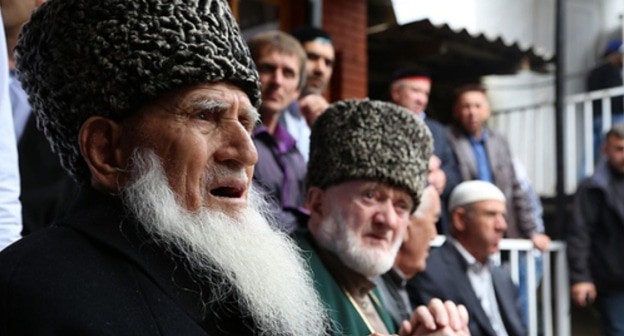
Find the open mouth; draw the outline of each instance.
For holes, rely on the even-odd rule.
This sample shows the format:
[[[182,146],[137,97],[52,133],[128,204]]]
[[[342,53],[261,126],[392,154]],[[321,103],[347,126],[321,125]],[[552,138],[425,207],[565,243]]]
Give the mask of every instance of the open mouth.
[[[231,198],[240,198],[242,197],[244,193],[244,189],[239,187],[223,186],[222,187],[218,187],[209,191],[214,196],[218,197]]]

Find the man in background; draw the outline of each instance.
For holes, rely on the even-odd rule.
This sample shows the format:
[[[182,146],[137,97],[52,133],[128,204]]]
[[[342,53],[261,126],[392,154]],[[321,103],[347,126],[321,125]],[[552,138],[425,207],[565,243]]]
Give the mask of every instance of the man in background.
[[[567,251],[569,263],[572,301],[578,305],[584,307],[591,305],[595,302],[598,308],[604,335],[624,335],[624,321],[622,317],[624,313],[624,259],[622,255],[622,244],[624,237],[624,124],[620,123],[613,126],[607,134],[603,149],[604,158],[599,162],[593,175],[581,183],[575,195],[572,220],[567,233]]]
[[[398,69],[393,75],[390,90],[391,99],[395,103],[408,109],[424,122],[431,131],[434,142],[433,154],[429,162],[429,169],[428,182],[435,187],[442,199],[442,208],[445,208],[446,202],[453,188],[461,181],[458,171],[457,163],[447,139],[447,130],[445,126],[433,119],[427,116],[426,110],[428,105],[432,82],[431,75],[423,69]],[[446,213],[443,213],[437,225],[437,231],[442,234],[448,233]]]
[[[449,200],[449,208],[451,223],[451,234],[442,246],[431,251],[426,270],[416,275],[412,284],[414,290],[412,300],[416,303],[427,302],[430,298],[435,297],[465,305],[470,315],[469,329],[472,336],[491,335],[501,335],[520,336],[527,334],[522,322],[516,288],[507,270],[494,264],[491,256],[499,251],[499,244],[507,227],[506,220],[506,197],[499,188],[489,182],[474,180],[460,183],[453,191]]]
[[[478,180],[490,182],[497,186],[503,193],[507,200],[507,231],[504,235],[508,238],[530,239],[536,248],[542,251],[547,250],[551,238],[538,230],[534,215],[527,196],[523,190],[515,173],[511,151],[508,143],[505,137],[488,127],[486,123],[490,116],[491,112],[485,89],[479,85],[466,85],[457,90],[453,110],[455,122],[449,129],[449,142],[457,159],[461,181]]]
[[[417,208],[415,212],[411,217],[398,252],[392,269],[375,280],[384,303],[396,324],[400,325],[404,320],[409,320],[414,308],[410,302],[407,286],[408,282],[417,273],[425,270],[430,243],[437,235],[436,227],[441,211],[439,195],[434,187],[429,185],[424,190]]]
[[[392,267],[412,211],[416,208],[425,183],[428,158],[432,152],[430,134],[425,125],[404,109],[391,103],[365,100],[347,100],[332,104],[317,120],[312,128],[311,155],[308,166],[306,207],[310,212],[306,230],[298,231],[295,237],[307,259],[313,274],[315,285],[331,317],[333,335],[361,335],[394,333],[399,325],[394,324],[371,279],[386,272]],[[415,315],[401,326],[400,335],[431,334],[437,331],[447,332],[452,335],[466,331],[466,316],[455,311],[456,307],[450,303],[446,306],[453,311],[453,318],[439,321],[438,325],[425,323]],[[447,313],[440,300],[433,302],[432,312]],[[420,313],[427,309],[421,307]]]
[[[255,169],[254,180],[258,186],[267,192],[271,199],[278,228],[287,233],[293,232],[297,226],[297,217],[301,215],[304,198],[304,182],[306,171],[306,163],[296,146],[297,142],[279,121],[290,103],[298,98],[306,80],[306,56],[298,41],[291,36],[281,31],[267,31],[255,35],[248,42],[251,54],[259,73],[262,96],[262,104],[259,109],[261,124],[254,129],[253,137],[258,153],[258,163]]]
[[[314,27],[301,27],[291,33],[301,44],[307,56],[306,67],[306,81],[299,99],[294,100],[280,117],[280,122],[295,139],[297,147],[307,163],[309,158],[310,128],[318,116],[327,108],[329,104],[323,95],[331,79],[335,58],[335,50],[330,35],[322,29]]]

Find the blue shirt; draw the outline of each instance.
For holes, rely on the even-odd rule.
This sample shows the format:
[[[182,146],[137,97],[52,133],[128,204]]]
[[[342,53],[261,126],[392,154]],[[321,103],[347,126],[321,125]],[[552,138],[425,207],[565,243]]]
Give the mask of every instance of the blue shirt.
[[[471,135],[467,135],[475,158],[477,171],[477,179],[494,183],[489,162],[485,146],[485,143],[489,137],[487,129],[483,128],[483,130],[480,138],[478,139]]]

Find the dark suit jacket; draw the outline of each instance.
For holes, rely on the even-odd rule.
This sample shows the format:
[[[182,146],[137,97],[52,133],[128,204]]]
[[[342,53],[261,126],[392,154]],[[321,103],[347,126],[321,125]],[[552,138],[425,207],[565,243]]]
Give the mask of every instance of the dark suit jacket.
[[[442,165],[442,170],[446,173],[447,181],[444,191],[443,196],[448,196],[455,186],[461,182],[461,177],[459,174],[457,161],[453,153],[448,140],[447,128],[440,123],[430,118],[425,118],[424,120],[431,132],[434,144],[433,154],[440,158]]]
[[[465,305],[469,313],[470,318],[469,327],[472,336],[479,336],[484,335],[495,336],[494,331],[473,289],[466,273],[467,265],[466,261],[452,243],[446,241],[441,247],[433,249],[428,257],[426,270],[418,274],[408,282],[408,291],[413,305],[423,304],[435,297],[445,300],[451,300],[457,304]],[[497,302],[507,333],[511,336],[527,335],[522,322],[517,297],[517,289],[507,271],[499,267],[494,267],[491,271],[493,284],[496,292]]]
[[[507,200],[507,217],[508,227],[506,236],[510,238],[530,238],[536,230],[536,225],[527,195],[522,189],[514,171],[512,157],[508,142],[502,135],[488,128],[489,139],[484,143],[490,165],[494,184],[503,192]],[[476,160],[470,143],[466,134],[456,126],[451,126],[449,130],[449,142],[457,159],[461,180],[465,181],[477,179]]]
[[[461,177],[459,174],[459,170],[457,161],[453,153],[448,140],[447,128],[440,123],[430,118],[425,118],[424,120],[431,132],[434,146],[433,153],[435,155],[441,160],[441,168],[446,175],[446,183],[445,188],[441,196],[442,206],[441,218],[437,226],[438,234],[444,234],[448,233],[448,213],[445,211],[448,198],[454,187],[461,182]]]
[[[22,218],[23,226],[22,235],[27,235],[47,226],[64,216],[69,206],[78,193],[79,186],[62,167],[58,155],[52,152],[50,145],[43,132],[37,129],[35,116],[31,114],[18,144],[21,190],[20,200],[22,205]]]
[[[138,224],[125,211],[118,198],[87,189],[82,191],[77,201],[70,209],[66,220],[57,225],[43,229],[24,238],[0,253],[0,335],[176,335],[254,335],[252,323],[240,315],[233,298],[223,300],[221,305],[202,303],[202,294],[211,291],[209,286],[200,286],[189,276],[186,263],[148,240]]]

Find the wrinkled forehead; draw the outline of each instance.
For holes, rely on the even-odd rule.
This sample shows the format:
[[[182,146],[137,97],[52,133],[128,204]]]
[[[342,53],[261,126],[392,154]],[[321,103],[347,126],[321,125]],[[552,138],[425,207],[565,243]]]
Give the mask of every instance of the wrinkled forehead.
[[[207,111],[237,109],[238,114],[248,118],[255,122],[259,121],[259,115],[257,111],[250,101],[249,97],[246,92],[238,86],[227,82],[218,82],[216,83],[204,83],[196,84],[177,89],[171,90],[155,100],[143,106],[142,111],[150,110],[155,108],[164,110],[174,113],[185,113],[193,111]]]
[[[375,191],[384,193],[386,196],[398,199],[405,199],[411,206],[413,202],[409,192],[403,188],[392,185],[382,181],[371,179],[351,179],[328,187],[325,192],[334,193],[343,197],[356,198],[362,193],[365,193],[369,191]]]

